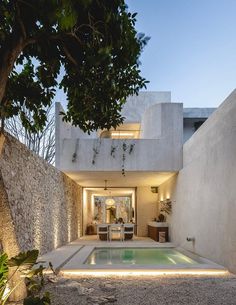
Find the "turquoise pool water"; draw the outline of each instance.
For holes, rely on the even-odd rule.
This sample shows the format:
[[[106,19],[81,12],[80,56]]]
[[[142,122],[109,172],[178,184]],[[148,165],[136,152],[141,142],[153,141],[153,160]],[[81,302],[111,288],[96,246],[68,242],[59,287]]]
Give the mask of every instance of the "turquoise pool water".
[[[134,265],[177,265],[181,264],[188,265],[198,264],[198,262],[194,260],[174,249],[170,248],[96,248],[90,255],[86,260],[85,264],[94,265],[117,265],[121,264]]]

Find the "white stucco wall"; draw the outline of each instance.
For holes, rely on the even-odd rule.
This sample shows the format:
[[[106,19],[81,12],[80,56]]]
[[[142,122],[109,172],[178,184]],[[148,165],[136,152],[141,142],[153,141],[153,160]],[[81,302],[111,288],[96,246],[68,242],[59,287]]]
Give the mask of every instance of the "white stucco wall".
[[[155,113],[152,119],[153,127],[146,122],[147,126],[143,126],[143,128],[149,130],[152,138],[129,140],[99,139],[87,139],[83,138],[75,139],[69,137],[66,130],[63,126],[64,122],[58,123],[59,129],[56,141],[56,167],[65,172],[88,171],[120,171],[122,167],[122,160],[124,152],[123,147],[124,142],[127,146],[125,154],[125,167],[126,171],[178,171],[182,166],[182,151],[183,127],[182,123],[183,111],[183,105],[179,103],[166,103],[153,106],[155,110],[147,113],[147,118],[152,117],[152,113]],[[111,146],[116,147],[115,154],[111,157]],[[130,145],[135,144],[132,154],[129,153]],[[94,164],[92,164],[95,149],[97,152]]]
[[[166,172],[178,171],[182,166],[182,146],[173,146],[173,139],[151,140],[144,139],[140,140],[125,140],[127,141],[118,140],[102,139],[101,141],[80,139],[79,141],[66,139],[62,142],[63,147],[61,153],[61,160],[60,165],[56,164],[58,168],[63,171],[72,173],[82,171],[121,171],[123,160],[122,162],[123,150],[123,143],[126,143],[127,147],[127,151],[125,153],[125,171],[149,171]],[[115,157],[111,156],[111,147],[116,146]],[[97,149],[99,153],[97,154],[93,165],[94,153],[94,149]],[[134,145],[133,153],[129,154],[130,145]],[[72,162],[73,156],[76,152],[76,158],[74,162]]]
[[[176,144],[180,142],[182,147],[183,122],[183,104],[179,103],[159,103],[161,104],[156,104],[148,108],[144,113],[141,122],[141,129],[140,138],[145,139],[154,139],[173,138],[176,142]]]
[[[236,272],[236,189],[235,185],[236,181],[236,92],[235,90],[187,142],[184,144],[183,155],[183,169],[179,172],[178,176],[174,177],[159,187],[159,195],[165,197],[167,192],[169,193],[173,204],[173,211],[172,215],[169,219],[171,226],[171,238],[176,244],[225,266],[231,271]],[[187,242],[186,236],[195,237],[195,243]]]
[[[155,104],[162,103],[171,103],[171,92],[167,91],[149,91],[145,92],[139,92],[139,93],[137,97],[136,95],[128,97],[127,101],[123,107],[121,114],[125,117],[125,121],[128,122],[141,122],[142,117],[146,109]]]
[[[137,236],[141,236],[139,237],[145,236],[143,237],[148,236],[148,222],[153,221],[153,219],[157,217],[158,207],[158,194],[156,193],[152,193],[151,190],[151,186],[149,187],[138,187],[137,190],[137,221],[136,219],[137,227]]]
[[[140,92],[138,96],[134,95],[127,98],[127,101],[123,107],[121,114],[125,119],[124,122],[127,123],[141,123],[142,118],[146,109],[155,104],[162,103],[171,103],[171,92],[148,91],[146,92]],[[96,131],[89,134],[83,132],[80,128],[72,126],[70,123],[62,122],[62,117],[58,114],[65,111],[60,103],[56,103],[56,107],[55,111],[56,117],[56,133],[57,137],[62,138],[70,138],[74,139],[79,138],[97,138],[98,133]]]

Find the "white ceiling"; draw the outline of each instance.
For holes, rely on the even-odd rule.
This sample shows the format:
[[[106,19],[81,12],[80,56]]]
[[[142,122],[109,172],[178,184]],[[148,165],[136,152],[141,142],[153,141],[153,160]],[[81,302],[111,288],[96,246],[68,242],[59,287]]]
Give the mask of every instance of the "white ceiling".
[[[107,187],[129,187],[127,188],[142,186],[158,186],[167,180],[176,173],[172,172],[126,172],[125,178],[120,172],[101,172],[97,171],[95,172],[66,172],[66,174],[74,180],[80,185],[84,187],[104,187],[104,180],[107,180]]]
[[[93,195],[100,196],[132,196],[132,195],[135,191],[135,189],[133,188],[116,188],[118,187],[112,188],[108,187],[107,191],[106,189],[105,191],[103,187],[101,188],[96,188],[92,187],[94,188],[86,188],[83,190],[88,191],[89,191],[93,193]]]

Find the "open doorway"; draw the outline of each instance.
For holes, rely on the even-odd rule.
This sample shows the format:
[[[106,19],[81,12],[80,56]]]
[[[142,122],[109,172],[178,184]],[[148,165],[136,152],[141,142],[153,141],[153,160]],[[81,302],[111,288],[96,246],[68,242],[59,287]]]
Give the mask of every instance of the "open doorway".
[[[83,235],[91,235],[96,234],[96,225],[99,224],[122,222],[127,223],[135,223],[135,188],[110,188],[109,190],[105,190],[102,188],[84,188],[83,193]]]

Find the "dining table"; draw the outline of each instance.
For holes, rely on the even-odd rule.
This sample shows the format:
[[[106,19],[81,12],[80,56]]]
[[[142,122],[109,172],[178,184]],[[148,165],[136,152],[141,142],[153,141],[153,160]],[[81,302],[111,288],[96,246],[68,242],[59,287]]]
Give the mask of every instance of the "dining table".
[[[96,225],[98,226],[96,227],[101,226],[103,227],[106,226],[108,227],[109,235],[109,240],[113,240],[112,239],[113,232],[115,234],[119,234],[119,239],[121,240],[125,239],[124,238],[123,234],[125,225],[130,225],[133,223],[101,223]],[[99,239],[104,240],[105,235],[99,235]],[[132,236],[128,236],[131,238],[127,238],[130,239],[132,238]],[[135,225],[134,223],[133,226]],[[131,234],[133,235],[133,233]]]

